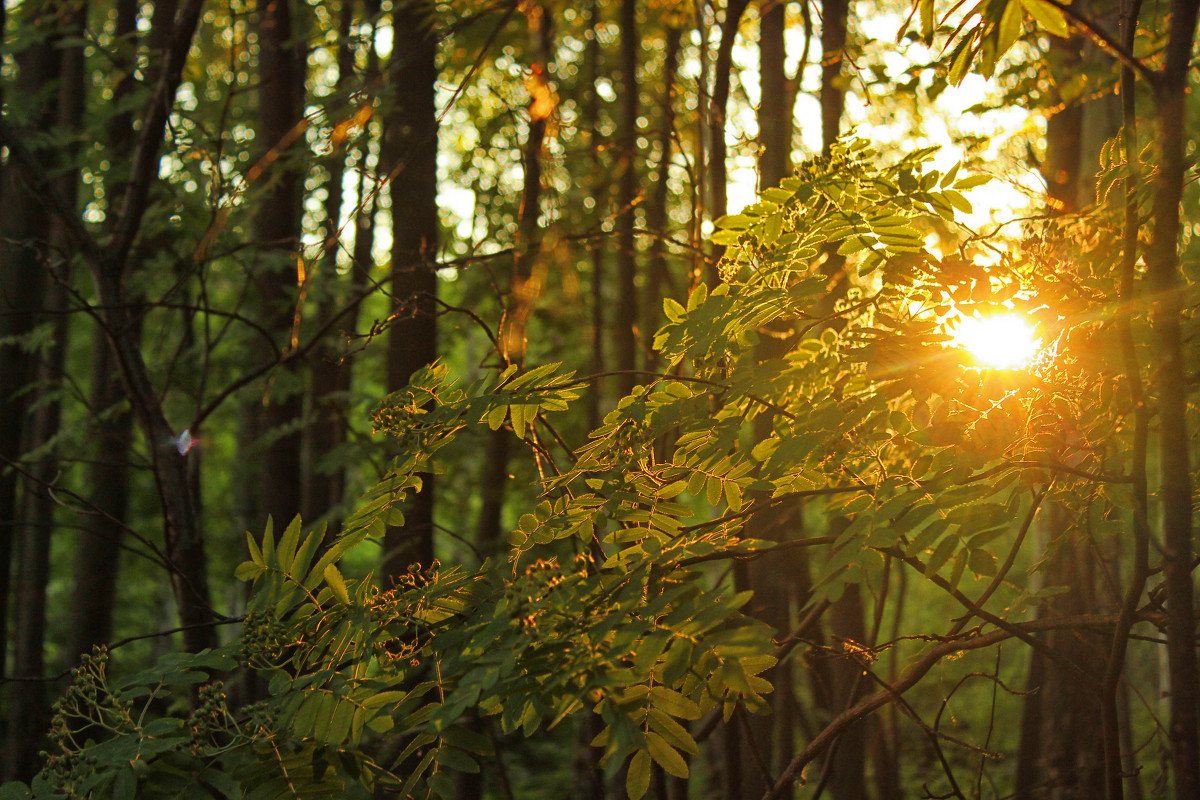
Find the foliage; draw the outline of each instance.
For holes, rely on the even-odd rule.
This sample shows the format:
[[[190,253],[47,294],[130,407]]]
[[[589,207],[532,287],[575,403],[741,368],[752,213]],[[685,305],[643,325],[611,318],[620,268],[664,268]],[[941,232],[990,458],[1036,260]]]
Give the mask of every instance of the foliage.
[[[1073,540],[1085,540],[1112,574],[1149,540],[1136,510],[1146,497],[1147,423],[1165,401],[1142,383],[1137,364],[1156,365],[1148,321],[1158,297],[1137,297],[1134,243],[1119,238],[1127,188],[1135,223],[1147,221],[1159,155],[1112,140],[1101,151],[1095,209],[1025,222],[1017,243],[960,224],[987,178],[960,165],[937,171],[932,149],[905,150],[847,137],[739,212],[716,220],[712,242],[725,249],[717,286],[678,284],[653,341],[658,365],[583,438],[584,404],[604,407],[603,377],[577,368],[597,356],[553,333],[579,333],[578,275],[597,283],[593,303],[604,304],[603,257],[590,252],[618,213],[651,215],[640,207],[609,209],[603,191],[615,107],[592,92],[607,82],[618,27],[569,7],[494,3],[447,29],[441,82],[457,87],[442,113],[445,167],[475,194],[474,216],[438,257],[445,320],[470,320],[477,335],[507,304],[488,261],[544,248],[529,285],[554,293],[535,310],[527,364],[488,370],[495,354],[482,337],[453,332],[444,356],[375,408],[373,442],[342,442],[325,461],[372,485],[333,532],[299,522],[246,539],[247,561],[222,571],[249,585],[239,636],[217,650],[167,656],[136,675],[112,677],[104,650],[84,659],[56,707],[45,770],[29,785],[5,784],[0,797],[368,797],[374,792],[451,797],[458,775],[500,768],[515,737],[554,737],[585,714],[603,721],[593,744],[635,800],[647,794],[654,770],[685,779],[718,721],[747,726],[745,712],[768,712],[785,658],[814,675],[827,663],[845,664],[882,688],[844,711],[813,701],[815,728],[779,781],[791,781],[845,729],[845,719],[893,702],[926,733],[954,792],[953,767],[1004,752],[991,733],[953,738],[937,727],[959,688],[975,677],[1007,690],[999,654],[987,673],[959,666],[953,691],[917,685],[937,663],[1013,638],[1041,651],[1054,624],[1124,646],[1133,622],[1161,623],[1163,587],[1139,566],[1121,612],[1033,619],[1042,600],[1066,589],[1043,584],[1037,569]],[[97,302],[78,289],[78,310],[133,309],[151,330],[188,330],[174,354],[138,341],[162,416],[208,425],[191,460],[170,439],[142,432],[149,461],[185,465],[198,502],[202,456],[211,530],[230,529],[254,459],[249,436],[266,446],[311,424],[325,399],[344,413],[350,398],[384,394],[373,377],[326,395],[296,367],[363,297],[373,339],[414,308],[413,298],[382,298],[357,241],[389,182],[378,151],[393,99],[377,89],[383,16],[355,21],[355,7],[302,3],[311,75],[338,73],[334,90],[315,78],[298,149],[267,141],[252,159],[253,102],[223,85],[256,80],[252,14],[238,1],[205,16],[204,30],[229,29],[229,39],[201,35],[188,67],[122,304]],[[426,564],[394,579],[360,574],[433,473],[442,492],[437,524],[454,534],[476,516],[480,441],[506,431],[526,457],[515,465],[507,548],[480,563]],[[924,44],[947,33],[940,74],[927,96],[1039,49],[1084,24],[1056,0],[987,0],[939,22],[925,0],[912,9]],[[867,638],[824,641],[763,623],[741,568],[804,551],[800,616],[806,620],[854,593],[874,597],[878,617]],[[693,99],[699,125],[679,124],[651,93],[659,63],[644,61],[642,134],[672,119],[657,144],[674,222],[705,222],[690,183],[704,156],[703,91]],[[953,342],[956,320],[1015,312],[1034,323],[1043,347],[1038,361],[1016,369],[986,368]],[[311,162],[302,230],[326,229],[324,244],[247,243],[265,197],[290,161]],[[78,156],[89,188],[85,221],[98,231],[127,168],[100,146]],[[307,392],[303,418],[258,431],[226,403],[249,385],[260,401]],[[280,284],[293,313],[290,331],[264,329],[248,287],[297,261],[297,286]],[[1040,57],[1013,68],[1046,106],[1073,101],[1093,75],[1078,68],[1061,87],[1046,82]],[[543,153],[525,152],[527,95],[552,85],[553,111]],[[527,199],[512,176],[545,170],[536,248],[516,222]],[[525,30],[550,11],[563,18],[549,71]],[[81,450],[90,431],[70,423],[24,457]],[[31,354],[53,356],[57,328],[47,325],[2,338]],[[1065,522],[1046,546],[1029,547],[1031,529],[1051,511]],[[119,55],[120,37],[105,27],[88,63]],[[919,601],[889,595],[898,571],[919,578]],[[135,545],[174,570],[181,560],[143,537]],[[360,172],[341,212],[315,201],[349,185]],[[146,106],[149,86],[138,86],[119,108]],[[18,92],[4,119],[30,122]],[[1140,713],[1137,734],[1169,740]],[[710,56],[686,36],[684,62]],[[34,411],[70,396],[61,391],[34,399]],[[653,5],[674,26],[687,24],[678,10]],[[333,232],[354,229],[354,258]],[[1158,32],[1146,32],[1139,52],[1160,48]],[[892,634],[881,633],[885,608],[897,612]],[[993,702],[990,723],[1017,716]],[[126,402],[85,412],[115,417]],[[92,82],[114,94],[106,68]],[[1092,671],[1125,665],[1123,653]],[[71,362],[90,358],[76,341]],[[661,245],[684,249],[663,230]]]
[[[833,542],[810,603],[838,597],[847,582],[877,590],[890,560],[909,563],[954,596],[967,572],[998,587],[1013,564],[994,549],[1027,522],[1048,492],[1064,502],[1083,496],[1083,525],[1116,523],[1122,479],[1106,477],[1123,454],[1120,414],[1088,403],[1116,403],[1108,356],[1090,319],[1110,280],[1101,262],[1068,280],[1054,254],[1055,225],[1013,255],[968,238],[936,255],[924,243],[934,224],[970,207],[963,193],[982,179],[931,170],[927,149],[886,164],[864,140],[850,139],[762,195],[760,202],[719,221],[716,240],[729,246],[720,287],[694,290],[686,307],[668,300],[656,345],[673,369],[623,399],[559,470],[551,453],[552,417],[578,398],[582,383],[552,364],[459,386],[444,364],[429,366],[375,411],[375,427],[398,440],[403,453],[327,548],[321,528],[305,534],[297,519],[277,539],[270,526],[236,573],[253,586],[241,639],[220,651],[172,658],[115,686],[106,681],[102,654],[84,664],[58,710],[55,754],[33,788],[36,796],[312,796],[379,784],[450,797],[454,771],[476,771],[498,754],[472,720],[481,717],[505,732],[534,733],[591,708],[606,724],[594,743],[609,761],[629,759],[627,789],[634,799],[646,793],[652,763],[681,778],[699,747],[688,724],[706,715],[762,710],[779,633],[739,611],[748,599],[711,566],[763,555],[773,544],[752,538],[765,511],[805,499],[849,520]],[[508,424],[543,468],[543,496],[509,534],[510,549],[480,566],[416,569],[390,588],[342,576],[339,559],[399,520],[401,504],[442,447],[468,426]],[[1026,372],[977,368],[947,343],[946,318],[1016,308],[1039,319],[1039,332],[1058,352]],[[860,278],[846,300],[828,308],[818,254],[834,246]],[[216,678],[235,667],[238,675],[256,674],[268,689],[264,701],[233,713]],[[782,322],[804,336],[778,358],[763,361],[757,344],[765,325]],[[974,606],[973,613],[1002,628],[1008,623]],[[1093,253],[1103,253],[1103,232],[1093,226]],[[769,421],[769,435],[750,436],[760,418]],[[180,700],[190,691],[201,701],[192,712]]]

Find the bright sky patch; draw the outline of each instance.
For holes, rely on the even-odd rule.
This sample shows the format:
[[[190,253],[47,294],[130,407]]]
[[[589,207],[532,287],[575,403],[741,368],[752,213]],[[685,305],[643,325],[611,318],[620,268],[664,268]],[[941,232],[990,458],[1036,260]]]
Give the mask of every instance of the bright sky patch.
[[[1002,314],[982,318],[964,317],[951,328],[950,334],[954,337],[951,344],[967,351],[980,367],[1006,369],[1017,369],[1025,367],[1033,360],[1041,346],[1041,340],[1036,337],[1033,326],[1019,314]]]

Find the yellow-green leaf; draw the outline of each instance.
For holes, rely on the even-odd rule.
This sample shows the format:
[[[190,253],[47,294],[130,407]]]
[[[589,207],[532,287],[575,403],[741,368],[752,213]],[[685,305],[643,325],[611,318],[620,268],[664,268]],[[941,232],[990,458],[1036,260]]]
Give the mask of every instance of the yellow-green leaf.
[[[685,727],[659,709],[650,709],[648,716],[648,723],[650,727],[677,749],[695,755],[699,754],[699,747],[690,733]]]
[[[504,405],[500,405],[493,408],[488,412],[487,419],[487,424],[491,430],[498,430],[503,423],[507,415],[508,407]]]
[[[919,0],[919,6],[921,25],[921,31],[922,39],[927,46],[932,44],[934,28],[934,5],[933,0]]]
[[[676,691],[662,686],[656,686],[650,689],[650,696],[654,706],[675,717],[686,719],[698,719],[701,715],[701,711],[698,705],[690,699]]]
[[[235,578],[240,581],[248,581],[252,580],[265,571],[265,567],[254,561],[244,561],[235,569]]]
[[[1022,7],[1018,0],[1009,0],[1001,17],[998,28],[998,35],[997,54],[1002,55],[1010,49],[1022,32],[1023,26],[1023,18]]]
[[[683,779],[688,778],[688,768],[686,762],[680,754],[658,734],[654,732],[647,732],[646,737],[648,750],[651,756],[665,771],[674,776]]]
[[[630,762],[626,779],[626,789],[629,800],[641,800],[648,788],[650,779],[650,758],[646,751],[639,750],[635,753]]]
[[[1069,35],[1069,26],[1064,14],[1060,9],[1044,0],[1020,0],[1021,4],[1037,22],[1041,28],[1058,37],[1065,38]]]
[[[330,564],[325,567],[323,574],[325,581],[339,601],[345,604],[350,604],[350,599],[346,585],[342,575],[334,564]]]

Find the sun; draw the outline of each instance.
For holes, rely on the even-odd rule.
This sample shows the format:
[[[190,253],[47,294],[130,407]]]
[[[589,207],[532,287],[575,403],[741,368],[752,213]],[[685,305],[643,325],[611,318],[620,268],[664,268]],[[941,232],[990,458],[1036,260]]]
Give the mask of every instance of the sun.
[[[965,349],[980,367],[999,369],[1020,369],[1029,365],[1042,347],[1041,339],[1036,336],[1033,325],[1019,314],[1007,313],[980,318],[976,317],[963,317],[948,330],[953,338],[949,345]]]

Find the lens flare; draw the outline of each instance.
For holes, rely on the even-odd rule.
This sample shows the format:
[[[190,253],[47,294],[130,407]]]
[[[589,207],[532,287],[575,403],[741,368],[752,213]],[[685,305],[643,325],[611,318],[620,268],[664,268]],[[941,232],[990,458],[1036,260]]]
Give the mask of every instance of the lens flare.
[[[954,337],[950,344],[966,350],[980,367],[999,369],[1020,369],[1029,365],[1042,347],[1041,339],[1036,336],[1033,326],[1019,314],[1003,314],[983,318],[963,317],[948,332]]]

